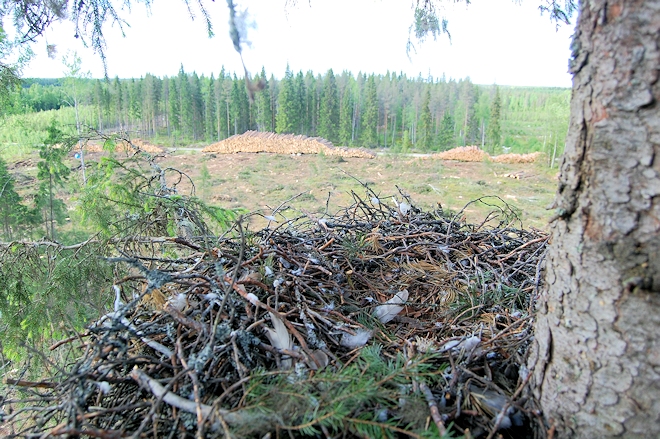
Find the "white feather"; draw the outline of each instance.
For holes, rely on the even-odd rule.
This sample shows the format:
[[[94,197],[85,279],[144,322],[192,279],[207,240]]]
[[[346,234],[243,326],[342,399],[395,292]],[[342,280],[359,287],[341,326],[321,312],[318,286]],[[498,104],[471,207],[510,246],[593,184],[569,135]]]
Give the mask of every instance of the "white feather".
[[[291,335],[282,320],[270,311],[269,313],[273,327],[273,329],[266,327],[266,334],[272,346],[277,349],[282,350],[292,350],[293,345]],[[287,369],[291,367],[292,362],[291,359],[286,359],[281,362],[283,368]]]
[[[102,381],[96,383],[99,389],[103,394],[107,394],[109,393],[111,389],[111,385],[107,382],[106,381]]]
[[[481,342],[480,338],[476,336],[472,336],[465,340],[461,343],[461,347],[468,351],[472,350],[475,347]]]
[[[215,300],[219,298],[219,295],[215,293],[206,293],[208,294],[204,294],[203,296],[205,300],[210,301]]]
[[[176,295],[171,297],[168,301],[171,306],[179,311],[181,311],[186,307],[187,303],[187,298],[186,294],[182,293],[180,293]]]
[[[274,216],[270,215],[265,215],[264,218],[268,220],[273,222],[277,222],[276,218]]]
[[[374,310],[374,316],[379,319],[383,323],[387,323],[394,319],[395,316],[401,312],[404,308],[403,304],[407,301],[409,294],[407,289],[404,289],[396,294],[396,295],[383,304],[377,306]]]
[[[401,214],[406,215],[407,215],[411,208],[411,205],[404,201],[400,203],[398,207]]]
[[[124,304],[121,300],[121,290],[119,286],[117,285],[113,285],[113,288],[115,292],[114,311],[117,312],[121,309]]]
[[[481,342],[480,338],[476,336],[472,336],[468,338],[463,340],[451,340],[443,344],[440,349],[440,353],[448,350],[459,351],[463,349],[467,352],[471,351],[474,348]]]
[[[340,343],[343,346],[348,348],[353,349],[364,346],[368,342],[372,335],[372,331],[364,329],[358,329],[355,335],[353,335],[346,333],[342,336]]]
[[[247,296],[247,300],[254,305],[258,305],[259,301],[258,297],[254,294],[252,293],[248,293]]]

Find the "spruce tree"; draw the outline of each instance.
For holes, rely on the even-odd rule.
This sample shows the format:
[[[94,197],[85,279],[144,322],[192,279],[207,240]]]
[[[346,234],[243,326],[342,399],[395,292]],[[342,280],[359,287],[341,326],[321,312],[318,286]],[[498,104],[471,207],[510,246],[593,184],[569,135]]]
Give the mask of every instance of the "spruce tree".
[[[377,135],[378,113],[378,101],[376,84],[374,75],[370,75],[366,81],[365,86],[365,97],[364,112],[362,116],[362,126],[361,135],[362,145],[368,147],[375,147],[378,143]]]
[[[252,105],[248,94],[247,89],[244,84],[244,79],[241,79],[241,85],[239,88],[239,100],[241,121],[240,122],[240,132],[242,133],[255,127],[254,122],[254,118],[252,109]]]
[[[232,130],[232,135],[240,134],[239,133],[241,122],[241,105],[240,101],[241,97],[241,88],[244,85],[238,81],[238,80],[235,74],[231,82],[231,88],[229,104]]]
[[[461,112],[456,114],[457,120],[460,124],[465,145],[472,145],[476,143],[478,137],[479,123],[476,113],[476,103],[478,99],[478,88],[471,82],[469,77],[459,83],[460,90],[458,99],[461,107]]]
[[[112,96],[114,110],[115,112],[116,122],[120,130],[124,130],[123,113],[124,102],[123,97],[123,87],[117,75],[113,82],[113,89]]]
[[[270,131],[276,132],[276,122],[278,101],[279,91],[279,84],[272,73],[268,82],[270,91],[271,116],[271,127]]]
[[[169,118],[169,125],[175,137],[181,129],[181,119],[180,104],[181,100],[176,78],[171,78],[169,81],[169,94],[168,98]]]
[[[181,131],[184,137],[189,138],[192,136],[193,119],[193,106],[190,82],[187,75],[184,70],[183,65],[181,65],[177,80],[179,95],[180,121]]]
[[[162,113],[164,116],[165,125],[168,138],[171,134],[170,120],[169,105],[169,89],[170,85],[169,84],[170,80],[166,75],[161,82],[161,89],[162,109]]]
[[[256,94],[255,101],[256,109],[257,113],[256,117],[257,131],[273,131],[272,122],[271,91],[264,67],[262,69],[258,79],[264,82],[264,88]]]
[[[312,136],[316,136],[318,131],[318,110],[319,106],[317,81],[312,71],[308,71],[305,75],[305,86],[307,90],[305,108],[305,124],[308,135]]]
[[[157,132],[157,116],[159,109],[159,105],[161,94],[161,90],[160,79],[148,73],[143,80],[142,93],[143,102],[142,106],[143,110],[143,121],[146,129],[151,135],[155,135]]]
[[[440,125],[439,142],[440,145],[443,150],[449,149],[455,146],[455,123],[454,119],[448,109],[444,114]]]
[[[191,128],[193,139],[196,141],[203,137],[205,133],[205,105],[202,92],[201,81],[198,75],[194,71],[188,78],[190,86],[191,110],[191,120],[192,124]]]
[[[338,91],[335,77],[331,68],[326,74],[323,80],[323,86],[320,101],[319,124],[318,131],[318,135],[333,142],[337,142],[337,137],[339,122],[339,104]]]
[[[37,177],[41,182],[35,198],[36,207],[42,212],[47,236],[52,240],[56,240],[55,229],[55,222],[62,222],[66,211],[63,201],[56,198],[56,188],[63,186],[70,173],[70,169],[64,162],[70,148],[64,145],[65,140],[63,132],[58,128],[57,124],[53,118],[47,129],[47,136],[39,150],[40,160],[37,165],[38,172]]]
[[[352,144],[352,130],[353,108],[353,102],[350,82],[344,88],[341,101],[340,112],[339,132],[338,136],[340,144],[343,146],[348,146]]]
[[[285,77],[281,82],[278,97],[278,105],[276,119],[276,132],[281,134],[286,133],[294,133],[298,125],[296,120],[297,112],[297,102],[294,85],[293,75],[288,66],[287,67]]]
[[[420,118],[418,138],[418,148],[423,151],[427,151],[431,149],[433,142],[433,132],[432,119],[430,107],[430,88],[427,87],[423,98]]]
[[[231,82],[231,88],[229,106],[233,134],[241,134],[251,128],[249,99],[243,79],[238,79],[235,74]]]
[[[309,135],[309,132],[306,128],[305,120],[306,118],[306,113],[305,109],[306,105],[306,100],[307,91],[305,86],[303,74],[301,70],[296,76],[294,81],[295,99],[295,110],[296,114],[295,118],[296,124],[296,133]]]
[[[2,223],[2,236],[3,240],[11,241],[19,227],[27,221],[27,208],[21,204],[22,199],[19,194],[15,191],[14,186],[15,181],[13,176],[10,174],[5,162],[0,156],[0,220]]]
[[[142,120],[142,85],[141,81],[136,81],[133,77],[128,88],[129,94],[129,115],[133,122],[133,125]]]
[[[97,116],[97,129],[102,132],[104,128],[103,119],[107,113],[108,105],[106,97],[105,90],[100,80],[98,78],[94,84],[94,106],[96,110]]]
[[[499,88],[496,84],[495,87],[495,95],[490,108],[490,118],[488,124],[487,134],[488,144],[490,151],[493,152],[500,146],[501,142],[501,98]]]
[[[228,95],[228,87],[230,87],[231,80],[227,76],[223,66],[216,82],[217,116],[217,122],[218,140],[221,140],[230,136],[230,119]]]
[[[205,95],[205,137],[207,142],[211,142],[215,140],[217,134],[216,115],[216,104],[215,81],[214,76],[212,73],[208,82],[207,91]]]

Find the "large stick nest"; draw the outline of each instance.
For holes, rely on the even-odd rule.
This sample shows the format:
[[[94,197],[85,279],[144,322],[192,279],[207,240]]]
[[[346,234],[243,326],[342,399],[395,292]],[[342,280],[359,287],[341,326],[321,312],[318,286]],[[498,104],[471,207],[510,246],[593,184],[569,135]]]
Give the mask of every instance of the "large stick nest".
[[[121,251],[112,261],[124,268],[122,277],[115,280],[116,309],[92,324],[86,332],[52,347],[75,350],[77,361],[32,388],[21,387],[23,400],[3,401],[6,437],[336,437],[436,437],[445,432],[475,437],[538,437],[543,428],[528,385],[527,350],[532,336],[533,310],[547,238],[543,232],[513,228],[515,218],[502,201],[482,225],[469,225],[443,211],[422,212],[403,194],[381,199],[367,187],[365,197],[354,194],[355,204],[333,216],[316,216],[280,207],[267,228],[255,233],[243,230],[240,222],[224,236],[157,239],[134,237],[121,244]]]

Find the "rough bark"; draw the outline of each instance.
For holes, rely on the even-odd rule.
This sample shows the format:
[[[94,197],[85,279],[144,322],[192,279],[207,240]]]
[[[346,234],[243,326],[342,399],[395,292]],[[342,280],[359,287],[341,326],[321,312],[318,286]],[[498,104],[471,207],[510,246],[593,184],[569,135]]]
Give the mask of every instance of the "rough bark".
[[[585,0],[581,2],[570,67],[574,76],[570,126],[555,204],[557,216],[553,224],[551,247],[548,256],[544,290],[539,298],[536,344],[530,358],[537,395],[541,402],[546,420],[556,428],[556,437],[660,437],[660,109],[658,103],[660,96],[660,0]]]

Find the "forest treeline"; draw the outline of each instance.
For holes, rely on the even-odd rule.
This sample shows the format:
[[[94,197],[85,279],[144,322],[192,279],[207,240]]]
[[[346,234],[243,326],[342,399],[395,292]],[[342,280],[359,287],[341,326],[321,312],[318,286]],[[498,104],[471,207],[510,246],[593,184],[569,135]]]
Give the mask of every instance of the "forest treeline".
[[[104,132],[120,130],[132,132],[137,137],[172,145],[214,142],[250,130],[300,134],[323,137],[340,146],[382,147],[398,150],[436,151],[464,145],[478,145],[495,154],[504,151],[524,152],[539,151],[551,152],[556,145],[562,151],[568,122],[570,89],[490,86],[475,85],[469,79],[415,78],[389,72],[383,75],[344,72],[336,75],[331,69],[324,74],[294,72],[287,68],[283,78],[277,79],[262,69],[247,86],[245,79],[222,69],[218,76],[207,77],[186,72],[182,65],[177,76],[161,78],[147,73],[143,78],[102,80],[78,77],[58,79],[27,79],[3,106],[5,114],[17,116],[15,125],[38,130],[37,122],[17,117],[38,112],[53,113],[62,125],[75,125],[73,114],[65,109],[77,105],[82,124]],[[0,142],[21,144],[20,136],[8,117]],[[42,117],[41,124],[46,126],[51,122]]]

